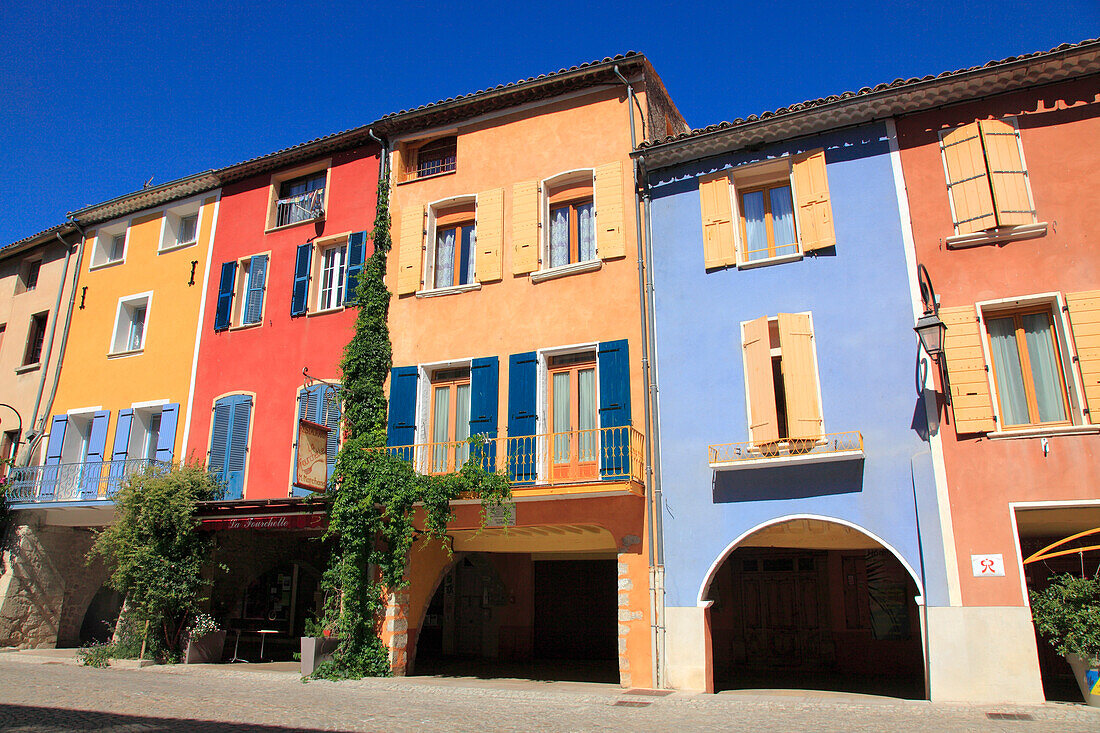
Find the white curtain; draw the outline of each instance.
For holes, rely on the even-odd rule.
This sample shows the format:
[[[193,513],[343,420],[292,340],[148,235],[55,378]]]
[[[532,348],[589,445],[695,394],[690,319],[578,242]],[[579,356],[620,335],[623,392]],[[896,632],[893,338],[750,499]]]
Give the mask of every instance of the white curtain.
[[[592,204],[577,206],[579,239],[579,256],[578,261],[584,262],[596,259],[595,220]]]
[[[790,186],[785,186],[769,190],[772,215],[776,255],[797,253],[797,241],[795,233],[793,204]]]
[[[455,441],[466,441],[470,435],[469,427],[470,409],[470,384],[461,384],[456,386]],[[469,443],[462,442],[455,449],[455,463],[453,467],[455,471],[464,465],[469,456]]]
[[[437,238],[435,268],[435,280],[434,287],[448,287],[454,285],[455,241],[455,229],[449,229],[440,232]]]
[[[747,259],[752,260],[763,259],[769,257],[765,217],[764,193],[760,191],[745,194],[742,200],[746,227],[746,233]]]
[[[441,386],[434,389],[434,408],[432,432],[432,463],[431,472],[436,473],[447,471],[447,443],[450,439],[449,432],[449,416],[450,386]]]
[[[578,427],[581,432],[579,438],[579,461],[584,462],[592,462],[596,460],[598,435],[597,429],[597,415],[595,397],[595,369],[584,369],[578,373],[578,400],[579,404]]]
[[[1015,332],[1015,322],[1013,318],[988,319],[988,327],[1002,417],[1002,426],[1026,424],[1030,422],[1028,411],[1019,352],[1017,346]]]
[[[570,374],[566,372],[553,373],[553,430],[556,434],[554,438],[554,463],[570,463],[569,434],[572,428],[570,410],[571,395]]]
[[[569,207],[562,207],[551,212],[550,243],[550,266],[554,267],[569,264]]]
[[[1059,364],[1055,350],[1050,319],[1046,313],[1027,314],[1021,317],[1039,411],[1039,422],[1061,421],[1066,419],[1065,407],[1059,372]]]

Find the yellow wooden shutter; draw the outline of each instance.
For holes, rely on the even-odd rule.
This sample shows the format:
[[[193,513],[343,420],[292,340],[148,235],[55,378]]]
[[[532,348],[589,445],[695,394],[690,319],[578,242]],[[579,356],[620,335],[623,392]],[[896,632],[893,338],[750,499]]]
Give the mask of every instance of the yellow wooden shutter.
[[[1066,300],[1085,394],[1084,398],[1088,411],[1090,423],[1100,424],[1100,290],[1066,294]]]
[[[397,250],[398,254],[398,266],[397,291],[398,295],[413,293],[420,289],[421,284],[424,229],[424,210],[422,206],[416,206],[402,212],[399,219]]]
[[[951,392],[952,409],[956,434],[966,434],[988,432],[995,429],[994,411],[982,341],[983,337],[974,305],[939,309],[939,315],[947,327],[943,346]]]
[[[597,253],[601,259],[620,258],[626,256],[625,233],[625,216],[622,163],[617,161],[596,168],[594,174],[594,203],[596,218]]]
[[[699,180],[705,269],[712,269],[735,265],[736,261],[730,180],[727,174]]]
[[[794,184],[794,192],[803,251],[811,251],[836,246],[836,239],[831,208],[831,200],[828,186],[824,151],[820,149],[795,156],[792,162],[792,177]]]
[[[941,137],[941,148],[946,168],[946,180],[954,211],[954,221],[959,234],[972,233],[995,227],[997,224],[978,124],[974,122],[947,132]]]
[[[476,277],[479,282],[499,281],[502,277],[503,223],[504,212],[503,197],[503,189],[494,189],[479,194],[477,200],[476,225],[476,258],[475,267]]]
[[[787,416],[788,434],[789,439],[816,439],[821,437],[823,423],[818,397],[818,378],[814,355],[812,326],[809,314],[793,314],[779,313],[778,325]]]
[[[1009,226],[1032,223],[1035,219],[1027,188],[1027,177],[1020,151],[1019,134],[1014,125],[1003,120],[983,120],[978,123],[981,134],[998,225]]]
[[[538,181],[525,181],[513,184],[512,218],[513,274],[520,275],[539,269],[539,211],[540,205]]]
[[[774,389],[768,320],[767,316],[743,323],[743,353],[750,414],[750,439],[757,445],[775,442],[779,439],[778,422]]]

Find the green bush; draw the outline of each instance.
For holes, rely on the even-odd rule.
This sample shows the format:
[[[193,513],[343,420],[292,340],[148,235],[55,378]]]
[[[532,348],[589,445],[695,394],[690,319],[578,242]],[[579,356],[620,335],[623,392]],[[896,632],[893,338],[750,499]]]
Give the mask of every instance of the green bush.
[[[76,657],[81,665],[96,668],[107,668],[109,665],[109,660],[113,658],[118,658],[116,652],[114,645],[110,643],[105,643],[101,644],[93,644],[87,647],[78,648]]]
[[[1029,591],[1033,620],[1040,635],[1054,646],[1058,653],[1064,655],[1072,653],[1096,665],[1100,662],[1100,578],[1079,578],[1066,574],[1053,579],[1049,587],[1039,592]]]

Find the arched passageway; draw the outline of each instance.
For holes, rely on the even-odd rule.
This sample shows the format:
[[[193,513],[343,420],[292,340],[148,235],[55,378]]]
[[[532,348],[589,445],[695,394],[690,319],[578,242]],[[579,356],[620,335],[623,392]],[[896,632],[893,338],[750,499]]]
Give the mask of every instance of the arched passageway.
[[[762,526],[733,544],[711,570],[700,599],[712,602],[708,611],[715,690],[742,689],[819,689],[918,698],[925,697],[923,650],[916,597],[920,593],[911,571],[893,551],[871,536],[849,525],[825,519],[797,517]]]

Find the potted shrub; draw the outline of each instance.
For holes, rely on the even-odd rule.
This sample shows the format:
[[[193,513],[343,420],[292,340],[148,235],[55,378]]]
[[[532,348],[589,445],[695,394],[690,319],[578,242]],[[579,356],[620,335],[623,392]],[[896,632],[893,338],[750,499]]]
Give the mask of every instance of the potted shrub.
[[[1065,657],[1071,668],[1087,704],[1100,708],[1100,577],[1079,578],[1066,574],[1053,579],[1049,587],[1039,592],[1029,592],[1034,623],[1040,635],[1054,646],[1057,652]]]
[[[305,636],[301,637],[301,673],[303,677],[311,676],[317,666],[323,662],[331,660],[341,639],[332,635],[331,630],[314,618],[307,618],[304,627]]]
[[[221,662],[226,636],[226,631],[219,628],[217,622],[209,615],[200,613],[195,616],[188,629],[188,639],[185,651],[184,660],[186,664],[212,663]]]

